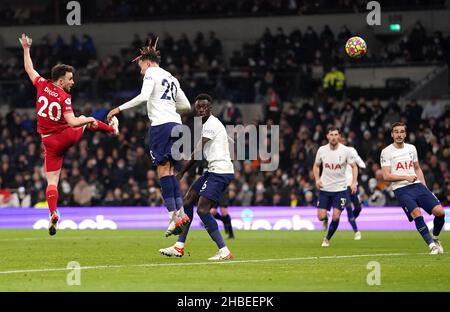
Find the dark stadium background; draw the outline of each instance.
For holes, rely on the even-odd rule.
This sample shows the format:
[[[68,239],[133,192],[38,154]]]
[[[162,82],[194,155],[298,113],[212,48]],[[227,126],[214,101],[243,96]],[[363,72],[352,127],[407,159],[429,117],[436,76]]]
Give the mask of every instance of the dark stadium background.
[[[385,206],[396,205],[392,190],[382,181],[379,161],[380,150],[390,142],[389,124],[399,119],[408,123],[409,141],[416,145],[428,186],[446,206],[450,200],[449,166],[450,148],[449,78],[450,42],[449,10],[446,1],[380,1],[382,10],[382,26],[367,26],[365,1],[265,1],[261,0],[225,1],[190,1],[182,7],[175,1],[81,1],[81,26],[67,26],[65,1],[1,1],[0,9],[0,192],[3,196],[0,206],[33,206],[45,200],[45,183],[43,178],[40,140],[36,133],[34,105],[35,92],[23,69],[21,49],[17,39],[23,30],[33,37],[32,57],[38,72],[48,77],[50,67],[61,61],[76,66],[76,86],[73,91],[76,112],[102,119],[110,108],[134,96],[141,89],[138,67],[130,61],[152,35],[160,36],[159,46],[163,57],[162,66],[175,74],[190,100],[200,92],[210,92],[216,100],[215,110],[224,124],[277,124],[281,125],[280,168],[273,172],[259,172],[259,161],[236,161],[236,178],[229,188],[230,205],[302,206],[315,204],[316,196],[311,170],[316,150],[325,140],[324,128],[331,122],[341,127],[350,144],[358,150],[368,167],[360,172],[360,192],[365,205]],[[158,183],[146,151],[147,118],[143,109],[120,117],[123,136],[118,140],[99,134],[89,134],[67,154],[61,178],[60,206],[152,206],[161,204]],[[353,35],[363,36],[368,45],[368,53],[363,59],[350,59],[344,52],[345,41]],[[333,84],[334,69],[345,74],[342,88]],[[181,185],[185,191],[193,176]],[[188,125],[191,116],[183,116]]]

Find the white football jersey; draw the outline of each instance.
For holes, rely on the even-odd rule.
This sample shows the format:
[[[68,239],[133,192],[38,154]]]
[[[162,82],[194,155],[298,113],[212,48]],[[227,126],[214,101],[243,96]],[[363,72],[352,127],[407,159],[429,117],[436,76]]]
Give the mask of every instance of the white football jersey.
[[[208,172],[211,172],[221,174],[234,174],[234,167],[230,156],[228,135],[224,126],[219,119],[212,115],[211,115],[203,125],[202,130],[202,137],[208,138],[210,139],[204,147],[203,150],[204,156],[208,163]]]
[[[180,86],[178,80],[170,73],[160,67],[149,67],[146,71],[143,79],[143,83],[141,93],[131,100],[119,107],[121,111],[128,109],[146,102],[147,104],[147,112],[152,126],[155,126],[171,122],[181,124],[181,118],[176,109],[190,109],[190,103]]]
[[[366,168],[366,166],[364,162],[361,158],[358,153],[354,147],[348,147],[353,155],[356,163],[359,168]],[[349,164],[347,164],[345,175],[346,175],[346,182],[347,186],[351,186],[352,180],[352,166]]]
[[[391,167],[391,174],[398,175],[412,176],[416,176],[414,168],[414,162],[418,161],[417,151],[414,145],[405,143],[403,148],[397,148],[392,144],[388,146],[382,150],[380,159],[380,163],[382,167]],[[392,182],[392,186],[393,190],[416,183],[422,183],[418,180],[412,183],[405,180],[402,181],[398,181]]]
[[[354,155],[348,147],[339,143],[337,148],[334,150],[331,149],[329,144],[320,147],[317,152],[315,160],[315,163],[322,164],[322,173],[320,177],[322,184],[321,191],[336,192],[347,190],[346,175],[346,168],[348,164],[353,164],[355,161]]]

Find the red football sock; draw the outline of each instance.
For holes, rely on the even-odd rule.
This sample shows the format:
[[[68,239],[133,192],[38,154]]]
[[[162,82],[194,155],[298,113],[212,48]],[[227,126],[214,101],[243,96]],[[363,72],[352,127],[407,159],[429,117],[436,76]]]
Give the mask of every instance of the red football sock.
[[[88,130],[94,132],[99,131],[103,132],[114,133],[114,128],[98,120],[97,121],[97,127],[93,128],[95,127],[91,126],[87,127]]]
[[[46,196],[51,216],[57,209],[58,193],[57,186],[55,185],[48,185],[46,191]]]

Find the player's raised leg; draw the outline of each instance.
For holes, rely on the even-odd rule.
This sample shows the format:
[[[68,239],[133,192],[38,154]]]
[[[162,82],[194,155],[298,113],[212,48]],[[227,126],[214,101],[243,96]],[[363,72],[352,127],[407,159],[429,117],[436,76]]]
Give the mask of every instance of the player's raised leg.
[[[116,135],[117,136],[119,136],[119,123],[117,117],[114,116],[109,123],[109,125],[102,122],[98,120],[97,119],[95,123],[92,123],[86,126],[86,130],[93,132],[101,132],[112,133]]]

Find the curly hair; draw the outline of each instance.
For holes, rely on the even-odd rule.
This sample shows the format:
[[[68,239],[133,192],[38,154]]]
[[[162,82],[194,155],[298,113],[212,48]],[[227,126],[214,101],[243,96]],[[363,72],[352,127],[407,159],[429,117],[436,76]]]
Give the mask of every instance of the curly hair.
[[[142,47],[140,50],[140,55],[138,56],[134,59],[131,61],[133,62],[141,60],[148,60],[159,64],[161,61],[160,51],[155,49],[158,41],[158,37],[154,37],[151,41],[148,46]]]

